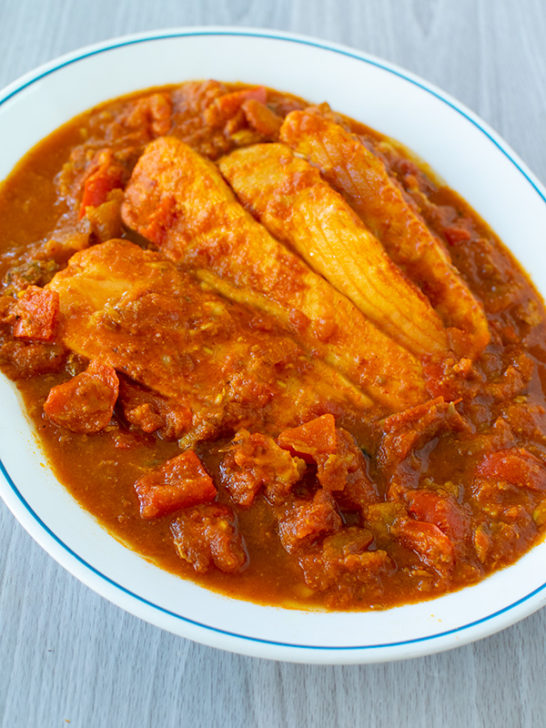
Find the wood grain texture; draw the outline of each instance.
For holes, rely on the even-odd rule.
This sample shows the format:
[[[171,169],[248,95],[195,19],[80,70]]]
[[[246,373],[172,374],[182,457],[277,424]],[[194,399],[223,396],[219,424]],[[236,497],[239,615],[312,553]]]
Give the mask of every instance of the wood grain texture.
[[[545,728],[545,657],[546,609],[490,639],[443,654],[402,663],[355,667],[307,667],[245,658],[196,645],[147,625],[103,600],[66,573],[31,540],[4,507],[0,506],[0,728],[110,728],[231,726],[285,727],[386,726]],[[310,0],[217,0],[92,0],[1,0],[0,5],[0,86],[56,55],[111,36],[176,25],[239,24],[301,32],[350,45],[398,63],[437,84],[471,107],[499,131],[544,182],[546,173],[546,5],[542,0]]]

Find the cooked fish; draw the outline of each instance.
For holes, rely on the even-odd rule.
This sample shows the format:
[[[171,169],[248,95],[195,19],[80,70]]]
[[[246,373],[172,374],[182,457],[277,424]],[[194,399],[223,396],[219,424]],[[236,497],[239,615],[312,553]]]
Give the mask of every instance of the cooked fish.
[[[366,413],[373,403],[368,397],[331,367],[306,355],[290,336],[278,331],[271,320],[202,288],[198,281],[155,252],[145,251],[126,240],[112,240],[75,254],[65,269],[55,275],[46,288],[58,292],[60,305],[59,334],[64,344],[73,351],[90,359],[99,359],[162,397],[162,404],[178,412],[182,406],[190,410],[191,436],[195,439],[216,435],[224,429],[236,426],[257,427],[276,433],[288,424],[302,421],[324,411],[343,418],[344,410],[352,425],[366,419]]]
[[[364,222],[380,240],[391,257],[427,294],[446,325],[467,332],[465,355],[476,355],[487,345],[490,335],[484,310],[464,282],[451,262],[447,251],[405,199],[401,190],[388,174],[383,162],[364,145],[359,138],[331,119],[321,115],[319,110],[311,108],[304,111],[294,111],[288,114],[281,129],[281,140],[319,169],[329,183],[345,197]]]
[[[394,411],[427,399],[421,365],[417,358],[382,332],[349,301],[296,255],[280,243],[239,204],[215,165],[175,138],[165,137],[150,143],[136,166],[126,191],[122,214],[125,223],[154,244],[170,258],[202,272],[208,283],[226,296],[267,311],[288,329],[306,349],[334,366],[350,380],[368,393],[381,410]]]
[[[427,299],[405,276],[390,259],[380,243],[365,226],[345,200],[322,179],[318,170],[296,155],[284,144],[260,144],[238,150],[219,160],[220,169],[240,199],[274,235],[294,248],[312,267],[323,275],[337,290],[345,295],[382,330],[418,357],[447,354],[448,346],[445,328]]]

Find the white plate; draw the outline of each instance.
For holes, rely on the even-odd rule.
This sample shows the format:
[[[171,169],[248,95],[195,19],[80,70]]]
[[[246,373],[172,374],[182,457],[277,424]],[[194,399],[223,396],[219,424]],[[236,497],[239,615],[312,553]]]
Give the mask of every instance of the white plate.
[[[228,28],[180,28],[117,39],[71,53],[24,76],[0,93],[0,137],[11,141],[3,145],[0,178],[4,178],[28,148],[64,122],[97,103],[140,88],[201,78],[260,83],[303,96],[316,103],[327,99],[333,107],[405,143],[429,164],[486,219],[532,275],[536,287],[546,292],[546,192],[512,150],[481,120],[448,95],[409,73],[357,51],[305,37],[259,30]],[[218,595],[160,570],[118,543],[84,510],[52,476],[11,382],[0,378],[1,413],[0,418],[1,495],[18,520],[46,551],[88,586],[124,609],[162,628],[209,645],[250,655],[294,661],[326,663],[355,663],[401,659],[447,649],[487,636],[529,615],[546,603],[546,542],[542,542],[512,566],[473,586],[428,602],[375,613],[318,613],[265,607]]]

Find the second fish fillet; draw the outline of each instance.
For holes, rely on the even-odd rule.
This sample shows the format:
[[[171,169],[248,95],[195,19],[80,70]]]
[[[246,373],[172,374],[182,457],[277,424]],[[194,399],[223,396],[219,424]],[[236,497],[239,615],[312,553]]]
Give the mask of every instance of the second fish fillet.
[[[445,327],[425,296],[405,276],[389,257],[378,240],[365,226],[345,200],[323,180],[316,168],[297,156],[284,144],[261,144],[240,149],[219,160],[220,169],[240,199],[274,235],[292,247],[339,291],[346,296],[383,331],[418,357],[446,355],[449,349]]]

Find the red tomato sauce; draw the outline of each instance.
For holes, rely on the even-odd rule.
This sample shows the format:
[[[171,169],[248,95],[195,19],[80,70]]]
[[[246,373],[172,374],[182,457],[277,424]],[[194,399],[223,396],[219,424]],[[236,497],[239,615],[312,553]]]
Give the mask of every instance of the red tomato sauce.
[[[427,599],[474,583],[516,560],[543,537],[546,526],[546,317],[542,299],[513,257],[471,207],[398,144],[322,105],[314,112],[351,134],[396,191],[396,205],[419,220],[486,321],[489,343],[471,357],[464,357],[465,333],[445,323],[449,354],[409,356],[423,382],[404,395],[416,398],[402,406],[375,397],[385,383],[356,376],[331,355],[343,317],[313,321],[294,303],[307,284],[306,267],[284,239],[296,271],[277,278],[277,290],[265,295],[254,273],[262,261],[242,257],[243,278],[234,278],[212,247],[174,259],[170,234],[182,224],[175,190],[142,226],[129,226],[124,208],[143,157],[159,137],[175,138],[214,165],[235,150],[278,143],[287,115],[309,106],[304,100],[270,89],[206,81],[145,91],[108,102],[73,119],[30,151],[0,187],[0,366],[19,387],[54,472],[74,497],[118,539],[161,567],[214,590],[259,603],[330,609],[375,609]],[[385,226],[369,224],[371,233],[385,243],[395,275],[405,277],[434,316],[443,316],[439,289],[390,250]],[[347,193],[323,170],[338,197],[366,222],[359,190]],[[388,362],[395,377],[411,370],[402,359]],[[358,320],[362,313],[336,291],[348,311]],[[110,260],[112,281],[99,289]],[[267,228],[267,217],[252,207],[253,215]],[[286,182],[283,194],[295,194],[295,184]],[[224,197],[211,210],[234,204]],[[123,264],[124,250],[137,262]],[[195,216],[206,214],[196,201]]]

